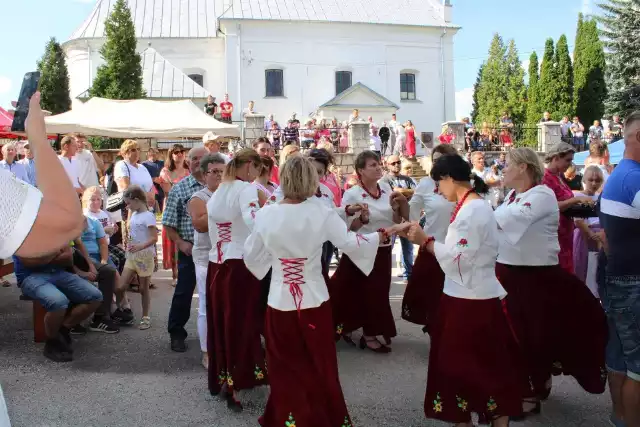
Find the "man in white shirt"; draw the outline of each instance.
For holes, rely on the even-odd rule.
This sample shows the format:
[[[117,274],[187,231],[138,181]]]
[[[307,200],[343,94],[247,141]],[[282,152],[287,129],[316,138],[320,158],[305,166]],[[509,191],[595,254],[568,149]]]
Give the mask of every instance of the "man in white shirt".
[[[75,133],[71,135],[77,145],[77,151],[74,158],[77,162],[79,181],[82,186],[86,188],[99,185],[99,173],[102,174],[104,170],[104,164],[102,160],[96,153],[84,134],[79,133]]]
[[[208,152],[212,154],[220,154],[226,162],[224,163],[229,163],[230,157],[220,152],[220,145],[219,136],[214,133],[210,131],[203,136],[203,143]]]
[[[61,140],[61,153],[58,157],[66,172],[68,177],[77,193],[81,195],[83,193],[84,189],[79,180],[79,173],[78,162],[74,157],[77,151],[77,145],[73,137],[68,135]]]
[[[497,207],[499,200],[499,189],[501,185],[501,181],[498,175],[496,166],[489,168],[485,166],[485,156],[483,152],[475,151],[471,155],[472,172],[479,178],[483,180],[491,188],[485,197],[485,198],[493,208]]]
[[[392,118],[387,124],[390,131],[389,148],[389,152],[392,153],[394,152],[397,134],[396,129],[397,125],[396,114],[392,114]]]

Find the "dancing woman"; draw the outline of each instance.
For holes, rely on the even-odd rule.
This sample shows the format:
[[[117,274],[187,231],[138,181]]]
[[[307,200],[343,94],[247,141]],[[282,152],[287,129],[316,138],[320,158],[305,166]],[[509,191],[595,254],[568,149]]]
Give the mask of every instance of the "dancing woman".
[[[366,348],[378,353],[390,353],[391,338],[396,336],[396,328],[389,300],[391,277],[391,256],[392,248],[390,239],[382,242],[375,257],[375,266],[370,275],[364,274],[353,262],[348,255],[341,257],[338,267],[331,279],[332,297],[334,301],[334,319],[337,325],[337,334],[343,333],[343,339],[354,346],[350,333],[359,328],[363,328],[363,334],[360,340],[360,348]],[[355,162],[358,183],[345,192],[342,205],[347,215],[347,222],[351,230],[369,233],[388,228],[407,219],[409,208],[406,198],[398,193],[393,193],[389,184],[377,184],[382,175],[382,167],[378,155],[372,151],[364,151],[357,156]],[[366,208],[354,215],[350,209],[352,205],[362,205]],[[384,344],[377,338],[382,337]]]
[[[539,399],[548,397],[551,387],[551,375],[555,363],[555,373],[563,372],[568,375],[573,375],[586,391],[592,393],[603,393],[606,380],[605,359],[605,348],[607,340],[607,326],[604,312],[598,301],[580,279],[560,266],[558,255],[561,249],[558,239],[559,210],[554,191],[545,185],[541,185],[545,172],[537,154],[529,148],[516,148],[509,152],[507,165],[503,171],[505,185],[513,189],[507,196],[504,203],[494,212],[499,228],[500,243],[496,271],[499,280],[508,293],[506,303],[518,341],[525,358],[525,365],[531,386],[531,391],[525,400],[524,408],[526,412],[540,412]]]
[[[258,190],[252,183],[262,169],[262,162],[258,154],[252,149],[241,149],[226,166],[223,181],[207,203],[210,233],[217,266],[212,268],[210,263],[208,272],[210,316],[208,332],[213,335],[208,344],[209,364],[209,390],[214,395],[223,391],[230,409],[237,412],[242,411],[242,404],[237,400],[236,391],[266,384],[266,372],[264,354],[260,338],[263,321],[260,299],[261,290],[260,283],[247,269],[243,261],[244,253],[244,244],[253,227],[255,215],[258,210]]]
[[[273,272],[271,281],[265,325],[265,338],[271,390],[264,414],[259,420],[262,427],[301,426],[330,427],[351,426],[339,379],[331,309],[327,287],[323,278],[321,257],[323,242],[330,241],[348,254],[356,265],[367,275],[372,270],[379,241],[384,240],[386,232],[375,232],[364,235],[348,232],[344,222],[335,211],[321,206],[313,200],[318,187],[318,174],[307,158],[297,157],[287,161],[281,170],[280,177],[284,199],[279,203],[265,207],[257,213],[253,230],[245,245],[244,263],[256,277],[262,278],[271,267]]]
[[[430,176],[438,183],[440,192],[449,200],[456,203],[444,243],[439,242],[432,236],[427,236],[417,223],[408,224],[408,236],[411,241],[422,246],[436,257],[445,275],[444,288],[435,318],[430,328],[431,340],[427,386],[424,409],[427,417],[455,423],[459,427],[471,427],[471,412],[477,412],[480,422],[502,427],[509,425],[508,416],[521,415],[523,374],[519,361],[519,351],[504,311],[502,301],[506,293],[495,276],[495,265],[498,249],[498,232],[492,209],[480,195],[489,189],[481,179],[476,178],[470,183],[471,169],[468,163],[457,155],[444,155],[434,163]]]
[[[442,293],[445,277],[435,256],[422,245],[414,262],[412,274],[408,281],[403,298],[401,315],[404,320],[423,326],[423,331],[428,333],[429,325],[435,318],[435,313],[439,299]],[[425,220],[423,229],[426,234],[432,236],[440,243],[444,243],[454,205],[439,193],[436,183],[431,177],[425,176],[419,183],[409,203],[410,209],[410,220],[416,222],[423,216]],[[450,145],[442,144],[435,147],[431,154],[431,164],[443,155],[457,154],[456,149]]]

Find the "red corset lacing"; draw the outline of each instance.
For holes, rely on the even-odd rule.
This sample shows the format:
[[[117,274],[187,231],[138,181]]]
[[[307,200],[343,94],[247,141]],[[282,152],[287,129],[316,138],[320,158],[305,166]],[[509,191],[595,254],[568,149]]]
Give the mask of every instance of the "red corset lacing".
[[[225,223],[216,223],[218,231],[218,239],[217,243],[218,257],[218,264],[221,264],[223,256],[222,245],[224,243],[231,243],[231,230],[232,222],[227,222]]]
[[[282,264],[283,270],[283,283],[289,286],[289,290],[293,298],[299,320],[301,315],[301,306],[303,295],[300,285],[305,284],[303,272],[307,258],[279,258]],[[315,325],[309,324],[310,329],[315,329]]]

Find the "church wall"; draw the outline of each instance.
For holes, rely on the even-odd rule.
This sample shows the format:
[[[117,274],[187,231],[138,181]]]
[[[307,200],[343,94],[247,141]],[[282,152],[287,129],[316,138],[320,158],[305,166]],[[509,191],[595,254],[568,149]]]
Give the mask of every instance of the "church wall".
[[[251,99],[255,101],[257,110],[266,114],[273,113],[278,121],[285,122],[292,112],[297,112],[299,118],[305,117],[335,96],[335,71],[352,71],[352,84],[360,82],[399,105],[398,120],[413,120],[419,132],[439,132],[442,122],[454,118],[453,62],[447,60],[452,54],[452,30],[444,38],[445,52],[446,108],[443,99],[440,41],[441,29],[375,25],[328,23],[299,23],[260,21],[223,21],[221,27],[227,38],[227,85],[238,115]],[[283,69],[284,81],[284,97],[271,98],[265,97],[265,69]],[[416,101],[401,101],[400,96],[400,72],[416,73]],[[374,116],[374,121],[379,122],[389,118]]]

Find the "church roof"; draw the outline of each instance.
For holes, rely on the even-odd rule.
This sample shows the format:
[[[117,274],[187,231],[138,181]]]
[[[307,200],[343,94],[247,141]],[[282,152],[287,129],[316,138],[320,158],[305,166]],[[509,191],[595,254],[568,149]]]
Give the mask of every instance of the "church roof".
[[[423,26],[453,27],[450,23],[445,22],[441,0],[127,0],[131,11],[138,38],[216,38],[217,19],[282,20],[286,21],[337,22]],[[117,0],[98,0],[92,12],[71,36],[69,40],[88,38],[101,38],[105,36],[104,23]]]
[[[150,47],[141,53],[143,72],[143,86],[146,98],[159,99],[202,99],[207,98],[210,94],[207,90],[195,82],[183,72],[174,66],[154,49]],[[84,93],[78,96],[78,99],[85,99],[89,97],[87,90]]]
[[[346,108],[350,109],[357,108],[389,108],[400,109],[400,106],[367,86],[360,82],[358,82],[353,85],[320,106],[319,108]]]

